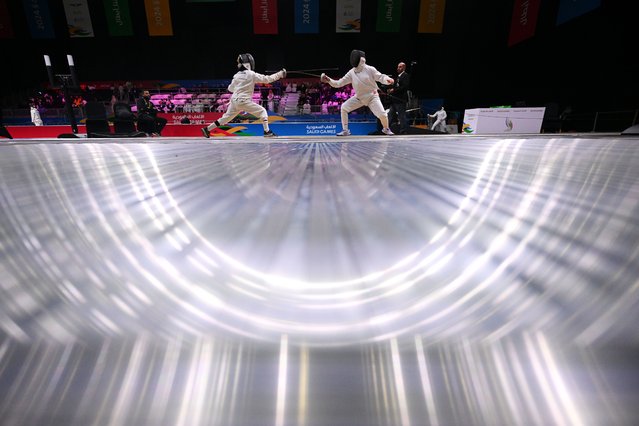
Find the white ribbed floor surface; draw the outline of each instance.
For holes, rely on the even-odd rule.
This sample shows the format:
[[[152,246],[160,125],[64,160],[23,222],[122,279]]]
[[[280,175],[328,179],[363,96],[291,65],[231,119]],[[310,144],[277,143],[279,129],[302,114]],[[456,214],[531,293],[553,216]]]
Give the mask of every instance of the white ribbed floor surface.
[[[1,425],[349,425],[628,425],[639,422],[639,221],[639,138],[589,135],[488,137],[428,136],[287,138],[76,140],[3,141],[0,145],[0,420]]]

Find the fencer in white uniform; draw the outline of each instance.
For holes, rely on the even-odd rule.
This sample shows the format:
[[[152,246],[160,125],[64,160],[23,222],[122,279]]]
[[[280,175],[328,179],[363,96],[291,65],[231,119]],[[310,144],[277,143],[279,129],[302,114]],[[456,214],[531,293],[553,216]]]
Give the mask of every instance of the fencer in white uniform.
[[[227,87],[232,94],[227,110],[221,118],[201,129],[204,136],[209,138],[211,131],[217,127],[223,126],[234,118],[242,111],[249,113],[260,118],[263,125],[265,137],[270,137],[277,136],[269,129],[267,110],[253,101],[254,88],[256,83],[269,84],[273,82],[286,77],[286,70],[284,69],[276,73],[269,75],[260,74],[254,71],[255,67],[255,61],[251,54],[245,53],[238,56],[237,60],[239,71],[234,75],[231,84]]]
[[[30,108],[31,120],[34,124],[36,126],[43,126],[43,121],[41,118],[39,111],[36,107],[32,105]]]
[[[447,114],[442,105],[441,109],[433,114],[429,114],[429,117],[436,119],[434,123],[431,128],[431,130],[447,133],[446,126],[446,122]]]
[[[346,73],[340,80],[334,80],[322,73],[320,78],[322,82],[327,83],[333,87],[338,88],[351,83],[356,94],[342,104],[341,109],[341,113],[342,131],[336,134],[339,136],[347,136],[351,134],[348,128],[348,113],[363,106],[368,107],[371,111],[380,121],[383,127],[382,132],[387,135],[394,135],[389,126],[388,117],[379,97],[377,82],[387,85],[392,85],[395,81],[390,77],[380,72],[372,66],[366,64],[365,53],[359,50],[353,50],[350,57],[350,61],[353,68]]]

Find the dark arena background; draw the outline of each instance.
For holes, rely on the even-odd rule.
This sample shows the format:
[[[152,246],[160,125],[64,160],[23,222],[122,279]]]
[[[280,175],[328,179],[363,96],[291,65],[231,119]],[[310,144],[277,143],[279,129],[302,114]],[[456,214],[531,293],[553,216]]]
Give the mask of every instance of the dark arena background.
[[[605,0],[294,0],[49,0],[0,0],[1,91],[0,166],[0,426],[170,425],[315,426],[528,425],[638,425],[639,418],[639,110],[636,8],[632,2]],[[396,79],[398,62],[406,63],[410,79],[406,131],[393,122],[394,135],[383,135],[366,106],[349,114],[351,135],[339,137],[341,104],[354,93],[319,83],[322,71],[336,79],[348,72],[352,49],[364,50],[368,64]],[[279,136],[265,139],[258,117],[243,113],[205,138],[200,128],[220,118],[230,103],[227,87],[236,71],[238,54],[251,52],[260,74],[288,69],[286,79],[255,87],[253,100],[268,110],[269,127]],[[136,104],[145,89],[167,124],[157,135],[141,127]],[[431,116],[443,106],[447,114],[446,127],[437,128]],[[382,83],[378,91],[385,108],[393,99]]]

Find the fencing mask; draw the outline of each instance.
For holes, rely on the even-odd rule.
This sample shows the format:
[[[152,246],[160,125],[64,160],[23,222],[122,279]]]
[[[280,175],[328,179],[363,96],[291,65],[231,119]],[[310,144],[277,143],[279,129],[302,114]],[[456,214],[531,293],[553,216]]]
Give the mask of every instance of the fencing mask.
[[[237,59],[238,64],[238,68],[240,68],[244,65],[246,69],[255,70],[255,64],[253,56],[249,53],[243,53],[245,54],[240,54]]]
[[[365,52],[364,52],[360,50],[352,50],[352,51],[350,55],[350,62],[353,67],[357,67],[359,65],[360,61],[361,58],[365,58]]]

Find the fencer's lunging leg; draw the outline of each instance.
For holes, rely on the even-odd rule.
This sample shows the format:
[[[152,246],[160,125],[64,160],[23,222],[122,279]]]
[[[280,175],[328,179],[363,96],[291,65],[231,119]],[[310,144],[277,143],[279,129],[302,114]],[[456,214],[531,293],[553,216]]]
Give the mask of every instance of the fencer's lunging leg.
[[[342,126],[343,130],[348,130],[348,114],[352,111],[364,105],[357,97],[351,97],[346,101],[342,104],[340,113],[341,117]]]
[[[374,95],[368,104],[368,106],[371,111],[380,121],[383,129],[389,129],[389,123],[388,114],[384,108],[378,95]]]
[[[342,129],[344,130],[348,130],[348,115],[351,111],[347,109],[346,103],[342,104],[340,113],[341,119]]]
[[[389,122],[387,113],[385,111],[377,117],[379,118],[379,119],[383,127],[383,129],[388,129],[389,127]]]
[[[268,133],[270,130],[268,120],[268,114],[265,108],[251,100],[244,105],[244,110],[249,113],[254,115],[260,119],[262,123],[264,131]]]
[[[239,114],[240,110],[236,102],[232,99],[229,103],[226,111],[221,118],[210,124],[207,127],[208,130],[211,131],[217,127],[223,126],[234,118]]]

